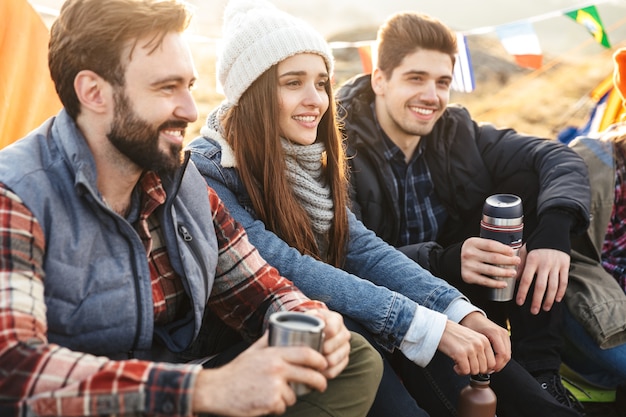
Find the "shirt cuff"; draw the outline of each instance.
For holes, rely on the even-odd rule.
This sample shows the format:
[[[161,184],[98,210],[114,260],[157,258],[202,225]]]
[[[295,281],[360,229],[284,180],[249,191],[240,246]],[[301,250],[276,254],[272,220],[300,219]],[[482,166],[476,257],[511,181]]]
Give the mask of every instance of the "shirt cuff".
[[[477,311],[481,313],[486,317],[486,313],[482,310],[470,303],[468,299],[464,297],[459,297],[451,302],[448,307],[444,312],[449,319],[454,322],[458,323],[469,314]]]
[[[555,208],[548,210],[540,216],[539,223],[526,242],[526,247],[528,252],[541,248],[559,250],[569,255],[571,251],[570,232],[572,226],[575,222],[575,217],[571,212]]]
[[[416,309],[415,315],[401,343],[399,348],[407,358],[422,367],[425,367],[432,359],[436,351],[444,331],[448,319],[446,315],[418,305]]]
[[[192,399],[193,391],[197,375],[203,367],[199,365],[187,365],[177,364],[155,363],[149,371],[145,395],[145,409],[148,414],[164,415],[180,417],[189,417],[193,415],[192,404]]]

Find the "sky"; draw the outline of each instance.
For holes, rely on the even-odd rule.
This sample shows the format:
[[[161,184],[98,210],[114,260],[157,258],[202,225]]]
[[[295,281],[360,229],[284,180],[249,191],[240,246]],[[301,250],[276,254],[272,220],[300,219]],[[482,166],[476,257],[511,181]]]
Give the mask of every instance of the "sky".
[[[609,33],[609,37],[613,44],[617,44],[626,39],[626,0],[599,0],[595,2],[575,0],[378,0],[371,1],[362,0],[269,0],[279,8],[310,23],[327,38],[351,30],[361,28],[377,27],[387,15],[398,11],[415,10],[427,13],[438,18],[455,30],[468,33],[480,29],[487,29],[487,33],[496,34],[488,30],[495,26],[522,20],[540,18],[532,22],[541,43],[542,49],[553,54],[564,51],[587,40],[591,36],[580,26],[566,16],[546,17],[560,11],[568,11],[595,4],[606,29],[619,25],[619,29]],[[209,39],[219,38],[221,33],[221,21],[224,7],[228,0],[186,0],[197,8],[191,28],[196,35]],[[34,5],[54,10],[59,8],[64,0],[28,0]],[[592,47],[588,51],[596,54],[600,49]]]

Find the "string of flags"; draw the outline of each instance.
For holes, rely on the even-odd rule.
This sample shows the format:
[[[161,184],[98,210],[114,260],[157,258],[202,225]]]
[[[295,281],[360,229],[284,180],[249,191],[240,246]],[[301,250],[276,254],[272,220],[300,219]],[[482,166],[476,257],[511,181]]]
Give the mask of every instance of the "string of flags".
[[[455,62],[452,89],[456,91],[468,93],[475,90],[475,80],[470,53],[467,43],[467,36],[495,32],[507,53],[511,55],[519,66],[531,69],[539,69],[542,65],[542,51],[539,39],[534,30],[533,22],[539,21],[551,18],[565,16],[572,19],[586,29],[596,42],[606,48],[612,48],[609,39],[595,4],[611,1],[609,0],[596,0],[594,4],[574,9],[560,10],[536,16],[526,19],[493,27],[486,27],[465,31],[457,32],[458,51]],[[363,72],[371,72],[376,60],[375,40],[369,41],[347,42],[329,42],[332,49],[354,48],[358,50]],[[219,45],[219,39],[210,39],[200,36],[189,35],[191,39],[200,42],[213,42]],[[35,7],[40,13],[51,14],[55,12],[35,5]]]
[[[606,48],[612,48],[599,14],[595,5],[591,5],[573,10],[563,10],[549,13],[524,20],[489,28],[481,28],[463,32],[457,32],[458,51],[455,63],[452,87],[453,90],[466,93],[475,90],[475,82],[469,48],[467,47],[466,36],[495,32],[507,53],[511,55],[519,66],[531,69],[541,68],[543,56],[539,39],[534,30],[533,22],[559,16],[567,16],[584,27],[599,44]],[[357,47],[364,72],[370,72],[376,55],[373,51],[375,41],[362,41],[353,43],[341,42],[330,42],[330,46],[335,49],[350,47]]]

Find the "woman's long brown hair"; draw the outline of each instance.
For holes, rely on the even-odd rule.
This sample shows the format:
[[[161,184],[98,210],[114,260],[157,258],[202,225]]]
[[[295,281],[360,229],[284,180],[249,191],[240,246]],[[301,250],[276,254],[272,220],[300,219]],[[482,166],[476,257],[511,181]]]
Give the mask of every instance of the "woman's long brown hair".
[[[256,213],[269,229],[290,245],[305,254],[322,260],[308,214],[295,197],[285,173],[285,157],[280,139],[278,124],[279,116],[279,106],[277,66],[274,65],[255,81],[241,97],[238,104],[229,110],[222,121],[226,139],[235,153],[238,172],[252,201]],[[336,123],[336,111],[331,86],[329,82],[326,88],[330,105],[318,127],[317,140],[326,144],[325,172],[327,181],[331,188],[334,207],[334,216],[328,238],[329,242],[327,262],[340,268],[344,260],[348,237],[347,211],[348,199],[347,167],[341,134]]]

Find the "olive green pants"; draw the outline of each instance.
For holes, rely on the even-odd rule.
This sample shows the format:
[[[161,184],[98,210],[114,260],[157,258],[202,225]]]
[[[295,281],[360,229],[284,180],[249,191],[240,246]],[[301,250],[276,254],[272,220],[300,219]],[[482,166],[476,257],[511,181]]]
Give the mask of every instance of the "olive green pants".
[[[351,331],[351,350],[349,363],[342,373],[334,379],[328,381],[328,387],[324,393],[314,391],[299,398],[295,405],[288,408],[284,416],[291,417],[324,417],[328,416],[343,417],[365,417],[373,402],[382,376],[383,368],[381,355],[360,335]]]
[[[364,337],[357,333],[351,331],[351,350],[348,364],[341,374],[329,381],[325,392],[313,391],[298,398],[297,403],[288,408],[282,416],[291,417],[365,417],[374,401],[383,373],[383,365],[380,353],[367,342]],[[244,342],[239,342],[232,346],[226,351],[204,364],[205,368],[213,368],[229,362],[250,345]],[[200,414],[200,417],[213,417],[207,414]]]

